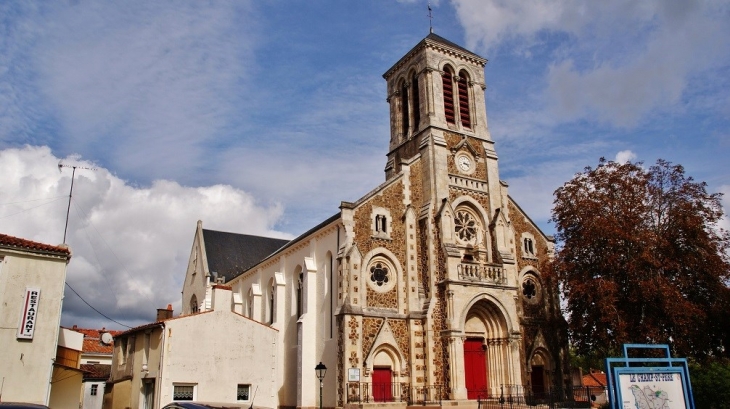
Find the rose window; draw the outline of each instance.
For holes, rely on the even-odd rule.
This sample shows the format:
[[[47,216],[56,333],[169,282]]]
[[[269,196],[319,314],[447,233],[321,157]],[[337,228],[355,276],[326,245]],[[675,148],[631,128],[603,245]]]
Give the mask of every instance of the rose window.
[[[370,278],[372,282],[381,287],[387,284],[389,280],[388,273],[388,268],[381,263],[379,262],[370,268],[371,275]]]
[[[464,211],[460,211],[456,213],[455,224],[455,232],[458,238],[463,241],[471,241],[475,239],[477,234],[477,223],[473,216],[469,213]]]

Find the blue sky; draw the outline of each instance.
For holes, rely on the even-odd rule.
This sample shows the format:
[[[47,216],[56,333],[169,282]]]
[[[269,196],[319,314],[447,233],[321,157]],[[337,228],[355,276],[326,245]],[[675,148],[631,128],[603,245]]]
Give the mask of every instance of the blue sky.
[[[80,0],[52,2],[8,1],[0,3],[0,189],[0,232],[52,244],[62,242],[71,171],[58,171],[57,163],[97,168],[77,171],[67,240],[75,254],[68,268],[68,283],[90,304],[119,322],[133,326],[153,319],[155,310],[170,303],[179,311],[179,294],[197,219],[208,229],[292,238],[337,212],[340,201],[354,201],[383,181],[389,132],[383,73],[429,32],[427,1],[157,1],[96,2]],[[572,0],[432,0],[434,32],[490,60],[486,67],[488,124],[500,159],[501,178],[510,184],[510,193],[548,235],[554,231],[549,219],[553,191],[586,166],[595,166],[599,158],[641,160],[650,164],[661,158],[684,165],[688,174],[708,183],[708,191],[730,193],[730,13],[728,1],[613,0],[607,3]],[[67,293],[62,325],[121,327],[91,311],[74,293]]]

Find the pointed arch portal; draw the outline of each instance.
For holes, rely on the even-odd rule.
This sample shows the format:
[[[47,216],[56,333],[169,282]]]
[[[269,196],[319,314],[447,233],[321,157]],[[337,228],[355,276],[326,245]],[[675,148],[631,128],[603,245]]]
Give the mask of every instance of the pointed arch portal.
[[[468,399],[482,399],[498,394],[499,386],[511,383],[511,355],[509,351],[509,333],[505,317],[496,305],[490,301],[483,299],[474,304],[469,310],[465,321],[464,330],[465,336],[463,346],[464,380]]]

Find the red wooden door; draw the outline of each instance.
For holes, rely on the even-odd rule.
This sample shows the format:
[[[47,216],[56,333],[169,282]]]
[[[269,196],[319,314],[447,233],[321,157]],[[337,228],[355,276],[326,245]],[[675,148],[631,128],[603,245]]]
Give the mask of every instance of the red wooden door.
[[[468,399],[488,398],[487,383],[486,351],[482,347],[483,343],[481,338],[469,338],[464,343],[464,361],[465,379]]]
[[[372,387],[373,397],[376,402],[388,402],[392,401],[392,370],[389,368],[374,368],[372,378],[373,382]]]

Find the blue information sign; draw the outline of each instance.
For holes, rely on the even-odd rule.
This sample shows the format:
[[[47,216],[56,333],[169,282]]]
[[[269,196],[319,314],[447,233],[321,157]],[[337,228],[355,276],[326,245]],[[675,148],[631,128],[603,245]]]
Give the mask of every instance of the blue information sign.
[[[689,376],[687,361],[683,358],[672,358],[667,345],[624,344],[624,358],[606,358],[606,369],[610,404],[612,409],[695,409]],[[633,349],[650,349],[660,351],[665,357],[653,358],[631,358],[628,352]]]

